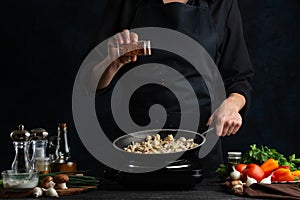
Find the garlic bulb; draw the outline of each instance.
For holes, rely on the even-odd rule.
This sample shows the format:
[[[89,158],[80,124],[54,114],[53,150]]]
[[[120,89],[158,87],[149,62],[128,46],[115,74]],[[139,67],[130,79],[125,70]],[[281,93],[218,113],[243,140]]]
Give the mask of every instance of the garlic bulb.
[[[230,173],[230,176],[232,180],[239,180],[241,177],[241,173],[240,172],[236,170],[234,166],[232,166],[233,171]]]
[[[38,187],[35,187],[33,190],[33,194],[35,197],[39,197],[43,195],[43,191],[42,188]]]
[[[271,184],[271,178],[273,174],[274,173],[271,174],[267,177],[261,180],[260,183],[267,184]]]
[[[250,185],[254,184],[252,183],[257,183],[257,181],[255,179],[248,176],[247,175],[247,180],[245,185],[248,187],[250,187]]]

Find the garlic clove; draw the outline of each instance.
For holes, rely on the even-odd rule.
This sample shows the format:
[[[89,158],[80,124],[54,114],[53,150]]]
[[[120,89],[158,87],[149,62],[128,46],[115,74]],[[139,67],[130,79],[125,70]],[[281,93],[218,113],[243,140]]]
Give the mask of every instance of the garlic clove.
[[[245,184],[247,187],[251,187],[249,186],[255,183],[257,183],[257,181],[255,179],[248,176],[247,175],[247,180]]]
[[[267,177],[261,180],[260,183],[265,184],[271,184],[271,178],[273,174],[274,173],[271,174]]]

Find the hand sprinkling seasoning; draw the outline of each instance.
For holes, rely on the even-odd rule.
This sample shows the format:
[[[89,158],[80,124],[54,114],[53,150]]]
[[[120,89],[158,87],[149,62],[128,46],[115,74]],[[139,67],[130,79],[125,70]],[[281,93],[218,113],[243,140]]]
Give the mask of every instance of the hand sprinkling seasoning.
[[[121,44],[117,43],[117,52],[119,57],[128,56],[126,57],[138,56],[142,56],[151,55],[151,50],[150,41],[146,41],[142,40],[135,43],[125,44]]]

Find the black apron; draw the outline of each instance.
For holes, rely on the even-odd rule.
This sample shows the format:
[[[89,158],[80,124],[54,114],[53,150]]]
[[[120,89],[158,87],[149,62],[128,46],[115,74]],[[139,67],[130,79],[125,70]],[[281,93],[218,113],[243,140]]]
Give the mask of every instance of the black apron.
[[[216,56],[218,38],[207,3],[206,1],[201,1],[198,6],[194,6],[176,2],[164,4],[162,0],[142,0],[138,8],[135,16],[131,24],[130,29],[146,27],[159,27],[171,29],[185,34],[192,38],[202,45],[212,58]],[[130,103],[130,109],[132,118],[138,125],[143,126],[147,125],[150,121],[148,114],[149,109],[152,105],[157,104],[161,105],[167,110],[167,121],[164,128],[178,128],[182,112],[186,112],[185,116],[194,116],[193,112],[200,112],[194,110],[196,106],[190,105],[186,111],[180,110],[179,103],[175,95],[164,86],[168,80],[168,72],[164,66],[153,65],[153,70],[149,76],[156,77],[160,77],[160,81],[161,86],[151,84],[144,86],[134,94]],[[190,96],[188,89],[184,88],[182,82],[188,80],[197,96],[198,104],[200,108],[201,119],[198,126],[198,131],[202,132],[207,128],[206,124],[211,112],[211,107],[210,96],[206,85],[199,72],[184,59],[178,56],[166,51],[156,49],[152,49],[152,55],[148,57],[140,57],[137,63],[133,63],[122,69],[124,74],[136,66],[147,63],[159,63],[171,67],[183,75],[185,80],[179,78],[173,83],[175,88],[180,91],[185,98],[183,102],[189,102],[190,98],[195,98]],[[147,77],[137,75],[134,79],[143,79]]]
[[[198,5],[191,5],[175,2],[164,4],[162,0],[142,0],[140,5],[132,22],[130,29],[146,27],[160,27],[175,30],[185,34],[192,38],[202,45],[209,55],[214,59],[217,51],[218,35],[214,25],[212,16],[209,9],[207,1],[203,0],[198,0]],[[148,115],[149,108],[154,104],[160,104],[167,110],[167,120],[164,128],[179,128],[181,112],[177,99],[172,92],[164,87],[165,81],[169,81],[166,74],[164,77],[165,67],[160,67],[154,66],[151,76],[161,77],[161,86],[151,84],[144,86],[134,94],[130,103],[131,114],[136,123],[140,125],[145,125],[150,122]],[[177,71],[187,79],[193,88],[197,96],[201,117],[198,132],[202,132],[207,129],[206,125],[207,121],[211,114],[211,104],[209,92],[203,79],[199,73],[184,59],[165,51],[154,49],[151,56],[139,58],[137,63],[132,64],[132,67],[145,63],[160,63],[171,67]],[[215,176],[214,170],[223,162],[223,156],[220,140],[209,155],[203,159],[201,165],[206,171],[205,176]],[[194,108],[191,104],[190,110],[183,112],[188,112],[193,117]],[[179,79],[175,84],[179,87],[182,86]],[[189,101],[188,90],[187,92],[185,101]],[[181,91],[185,92],[184,87]],[[145,78],[136,76],[136,78]]]
[[[175,30],[187,35],[195,40],[202,45],[209,55],[214,59],[217,51],[218,35],[213,23],[213,19],[209,9],[208,4],[205,0],[195,0],[199,2],[196,6],[176,2],[164,4],[162,0],[142,0],[132,21],[130,29],[146,27],[160,27]],[[167,120],[164,128],[178,128],[180,121],[181,111],[177,100],[173,93],[164,86],[164,82],[169,80],[164,76],[167,72],[165,67],[160,67],[154,66],[151,76],[161,77],[161,86],[156,84],[149,84],[141,87],[132,95],[129,108],[131,116],[134,122],[141,126],[147,125],[150,121],[148,114],[149,109],[152,105],[157,104],[161,105],[166,109],[167,115]],[[211,105],[209,92],[203,79],[197,70],[188,62],[184,59],[169,52],[152,48],[152,55],[148,56],[140,57],[136,63],[131,63],[120,69],[118,76],[120,77],[133,68],[145,63],[160,63],[173,68],[188,80],[196,94],[199,105],[201,118],[198,127],[198,132],[202,132],[207,129],[206,125],[207,121],[211,114]],[[220,140],[215,146],[208,156],[200,161],[196,159],[195,162],[199,164],[206,171],[204,176],[215,176],[214,169],[223,163],[221,145]],[[114,122],[102,123],[113,133],[108,137],[115,138],[119,136],[115,133],[125,134],[120,131]],[[187,112],[193,117],[194,108],[192,104],[190,108]],[[181,88],[186,94],[186,101],[190,101],[188,92]],[[182,85],[179,79],[175,84],[179,87]],[[137,79],[146,77],[135,76],[136,80]],[[144,38],[150,40],[152,38]],[[108,117],[103,116],[104,119]]]

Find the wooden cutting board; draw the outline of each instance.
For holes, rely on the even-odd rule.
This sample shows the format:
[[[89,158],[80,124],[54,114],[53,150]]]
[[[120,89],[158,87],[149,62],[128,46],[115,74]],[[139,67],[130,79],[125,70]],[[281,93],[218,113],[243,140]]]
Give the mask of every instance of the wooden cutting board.
[[[66,190],[57,190],[57,191],[60,197],[61,196],[65,196],[79,194],[86,191],[90,189],[95,189],[98,187],[94,186],[82,186],[80,187],[73,187],[69,188]]]
[[[56,189],[58,190],[56,190],[60,197],[61,196],[65,196],[79,194],[86,191],[90,189],[96,189],[96,186],[82,186],[78,187],[71,187],[66,190]],[[3,189],[1,189],[0,192],[0,198],[18,198],[33,197],[33,191],[31,190],[24,192],[13,192]]]

